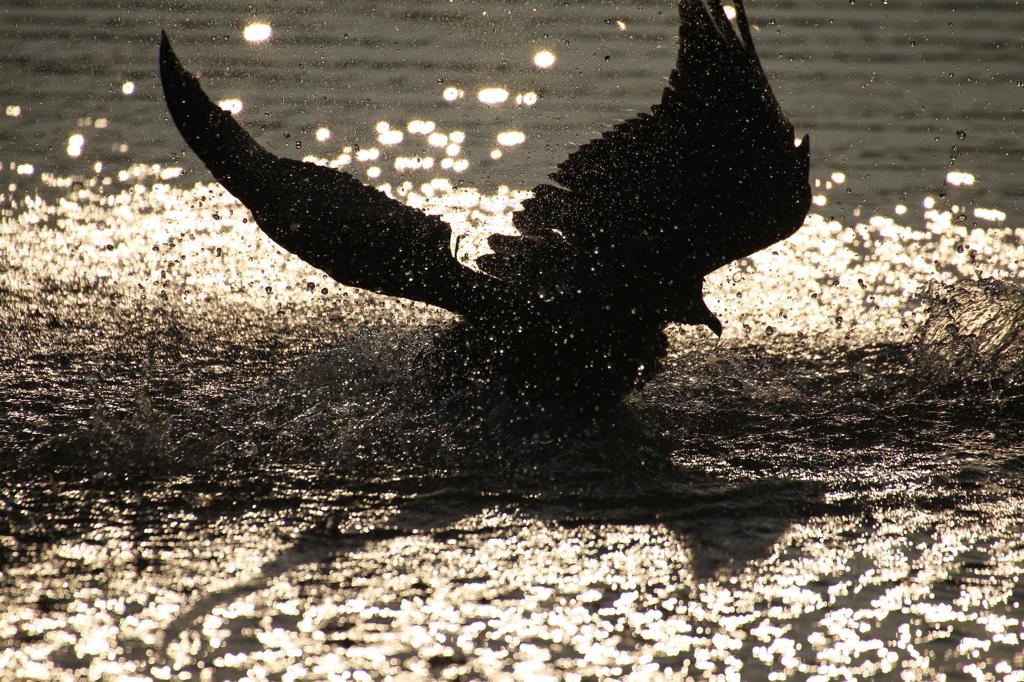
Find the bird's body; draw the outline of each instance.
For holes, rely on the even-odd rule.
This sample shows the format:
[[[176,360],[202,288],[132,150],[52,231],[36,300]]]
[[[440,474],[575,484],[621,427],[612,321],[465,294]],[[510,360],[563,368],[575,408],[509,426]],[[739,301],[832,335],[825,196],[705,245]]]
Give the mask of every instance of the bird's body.
[[[444,221],[397,202],[345,173],[276,156],[259,146],[231,117],[210,102],[194,77],[182,68],[164,35],[161,46],[161,76],[169,110],[183,137],[221,183],[251,210],[258,224],[277,243],[342,283],[443,307],[464,319],[437,350],[444,363],[495,379],[514,397],[530,401],[538,396],[573,405],[602,406],[618,400],[655,370],[667,347],[663,330],[668,323],[703,324],[720,334],[722,325],[703,303],[702,287],[705,274],[790,236],[801,225],[809,205],[809,140],[795,145],[793,129],[776,102],[756,54],[742,2],[736,2],[736,27],[727,18],[720,0],[680,0],[680,55],[659,103],[649,112],[626,121],[571,154],[512,218],[520,235],[495,235],[488,240],[493,252],[478,259],[479,271],[461,265],[450,250],[450,230]]]

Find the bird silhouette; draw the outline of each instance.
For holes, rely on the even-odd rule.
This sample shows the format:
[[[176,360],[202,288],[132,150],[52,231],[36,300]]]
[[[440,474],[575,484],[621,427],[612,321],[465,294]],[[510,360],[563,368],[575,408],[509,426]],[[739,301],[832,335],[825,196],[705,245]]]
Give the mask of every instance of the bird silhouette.
[[[735,25],[719,0],[680,0],[679,56],[658,104],[573,151],[512,217],[518,235],[492,235],[487,242],[493,252],[478,258],[476,269],[461,264],[451,250],[451,228],[441,219],[408,206],[338,170],[276,156],[257,143],[230,115],[209,101],[195,77],[183,68],[163,33],[160,48],[160,72],[166,102],[177,129],[216,179],[250,210],[260,228],[280,246],[344,284],[445,308],[462,318],[436,345],[441,363],[528,405],[568,407],[585,412],[613,404],[656,372],[668,346],[664,330],[669,323],[705,325],[720,336],[723,326],[702,300],[706,274],[790,236],[801,226],[810,204],[808,136],[796,142],[793,129],[774,96],[758,59],[742,0],[733,0]]]

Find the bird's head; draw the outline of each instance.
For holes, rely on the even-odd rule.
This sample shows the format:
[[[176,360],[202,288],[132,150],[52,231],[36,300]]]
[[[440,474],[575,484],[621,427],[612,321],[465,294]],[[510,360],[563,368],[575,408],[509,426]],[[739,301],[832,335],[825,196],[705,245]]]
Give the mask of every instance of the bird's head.
[[[695,307],[699,309],[696,311],[697,321],[690,324],[702,324],[708,327],[717,337],[721,337],[723,330],[723,325],[719,319],[707,306],[702,297],[698,299]]]
[[[690,278],[683,286],[673,287],[670,299],[666,302],[665,311],[666,321],[692,325],[705,325],[717,336],[721,336],[723,329],[723,325],[716,315],[708,308],[703,298],[703,277],[694,279]]]

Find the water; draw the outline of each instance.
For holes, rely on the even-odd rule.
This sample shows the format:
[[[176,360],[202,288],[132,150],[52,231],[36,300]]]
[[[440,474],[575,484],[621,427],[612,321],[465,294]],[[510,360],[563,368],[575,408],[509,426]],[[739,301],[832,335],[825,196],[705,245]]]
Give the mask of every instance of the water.
[[[480,415],[453,398],[440,403],[420,356],[451,320],[442,312],[341,287],[272,246],[185,151],[161,107],[154,65],[158,28],[169,30],[180,54],[216,97],[241,99],[243,120],[277,152],[328,159],[416,204],[441,212],[469,236],[508,225],[510,208],[578,141],[655,100],[674,55],[672,4],[318,3],[293,1],[267,6],[19,3],[0,9],[0,178],[0,677],[117,679],[633,678],[901,677],[905,679],[1023,679],[1024,415],[1021,381],[1024,239],[1019,172],[1020,64],[1024,17],[1011,1],[973,9],[934,4],[752,3],[760,53],[798,132],[811,131],[816,201],[806,225],[792,240],[710,277],[708,303],[726,325],[720,342],[701,330],[675,329],[665,371],[600,423],[536,430],[496,407]],[[246,45],[241,30],[256,19],[274,27],[270,43]],[[509,101],[492,107],[476,99],[481,87],[505,87]],[[394,160],[429,157],[434,167],[398,171]],[[557,55],[550,70],[531,64],[542,48]],[[497,134],[522,131],[522,144],[500,145]]]

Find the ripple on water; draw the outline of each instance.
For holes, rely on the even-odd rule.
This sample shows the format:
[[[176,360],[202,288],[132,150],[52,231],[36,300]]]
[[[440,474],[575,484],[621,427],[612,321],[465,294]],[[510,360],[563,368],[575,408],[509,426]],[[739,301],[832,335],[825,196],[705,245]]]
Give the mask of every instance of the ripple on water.
[[[924,681],[955,669],[989,680],[1024,676],[1021,623],[1023,414],[1007,394],[976,386],[940,391],[921,369],[1017,376],[1021,231],[995,223],[984,231],[960,225],[953,205],[844,225],[816,213],[793,239],[711,276],[708,301],[727,324],[721,343],[696,330],[676,329],[667,370],[602,424],[582,424],[561,433],[517,429],[498,414],[481,420],[433,399],[417,357],[448,314],[338,286],[265,240],[236,202],[215,186],[183,184],[168,167],[136,167],[116,175],[69,179],[40,175],[39,191],[8,191],[0,209],[0,326],[10,342],[0,350],[6,441],[15,447],[3,466],[0,599],[0,672],[40,678],[126,676],[157,679],[408,677],[760,678],[775,672],[804,677],[899,675]],[[488,230],[510,230],[509,213],[526,195],[510,188],[491,195],[430,181],[384,188],[455,223],[461,255],[471,261]]]

